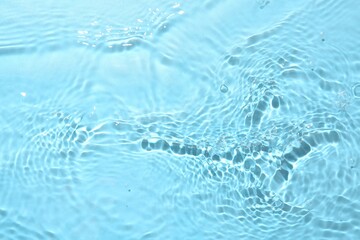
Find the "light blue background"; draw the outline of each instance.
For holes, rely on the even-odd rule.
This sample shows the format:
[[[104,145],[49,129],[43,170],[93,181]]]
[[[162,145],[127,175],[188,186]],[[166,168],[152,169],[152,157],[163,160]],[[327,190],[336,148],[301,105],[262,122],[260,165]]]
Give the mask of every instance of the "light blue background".
[[[1,2],[0,42],[0,239],[271,239],[356,239],[360,236],[359,169],[360,83],[359,38],[360,8],[357,1],[316,0],[302,1],[269,0],[197,1],[24,1],[17,0]],[[155,145],[164,141],[170,145],[191,146],[201,150],[203,154],[180,154]],[[232,159],[238,151],[245,158],[237,165]],[[317,143],[307,150],[301,144],[312,140]],[[286,153],[296,155],[295,160],[288,161]],[[282,168],[287,173],[287,179],[279,175]],[[141,147],[144,140],[149,141],[149,146]],[[232,158],[226,160],[226,153],[232,153]],[[204,151],[210,151],[210,157],[205,156]],[[213,160],[217,154],[221,161]]]

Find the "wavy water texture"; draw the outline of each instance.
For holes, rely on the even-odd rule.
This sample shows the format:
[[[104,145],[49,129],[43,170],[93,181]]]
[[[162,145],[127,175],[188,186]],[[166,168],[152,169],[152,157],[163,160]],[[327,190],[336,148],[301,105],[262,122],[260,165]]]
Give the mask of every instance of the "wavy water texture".
[[[355,1],[283,1],[279,0],[203,1],[196,3],[189,1],[127,1],[105,2],[88,1],[47,3],[34,0],[29,2],[17,1],[3,5],[0,29],[0,82],[0,229],[0,239],[293,239],[356,239],[360,234],[359,172],[360,80],[359,54],[356,50],[360,32],[355,26],[359,20],[359,8]]]
[[[4,11],[2,22],[0,30],[5,33],[0,39],[0,55],[27,54],[41,52],[61,51],[76,47],[80,45],[103,52],[115,52],[127,50],[140,45],[151,46],[163,34],[175,26],[188,11],[196,11],[204,8],[211,9],[216,5],[215,1],[210,0],[203,3],[190,5],[185,1],[170,2],[166,1],[155,2],[141,1],[134,3],[130,1],[123,1],[98,3],[92,2],[79,2],[74,4],[66,3],[48,3],[44,4],[38,2],[20,3],[21,12],[17,11],[16,2],[6,5]]]

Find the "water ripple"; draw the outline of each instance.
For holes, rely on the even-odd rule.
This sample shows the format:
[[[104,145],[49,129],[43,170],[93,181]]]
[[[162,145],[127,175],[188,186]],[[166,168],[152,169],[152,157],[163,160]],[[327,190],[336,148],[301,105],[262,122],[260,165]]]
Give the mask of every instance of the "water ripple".
[[[0,133],[0,239],[89,239],[94,238],[117,239],[173,239],[265,239],[319,239],[323,238],[354,239],[359,235],[359,161],[358,152],[360,113],[358,107],[360,94],[359,79],[360,62],[356,44],[360,33],[346,19],[358,19],[357,6],[337,1],[305,1],[301,4],[270,0],[231,2],[205,1],[198,3],[161,1],[156,3],[143,0],[132,4],[123,1],[108,3],[83,2],[71,3],[22,3],[21,11],[15,3],[5,6],[0,24],[0,31],[6,33],[0,36],[1,82]]]

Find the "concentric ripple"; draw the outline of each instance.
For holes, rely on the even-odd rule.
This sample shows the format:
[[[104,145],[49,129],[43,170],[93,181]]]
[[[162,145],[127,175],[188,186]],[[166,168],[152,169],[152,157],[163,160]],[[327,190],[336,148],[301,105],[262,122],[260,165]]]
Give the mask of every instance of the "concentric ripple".
[[[196,3],[189,1],[87,1],[47,3],[34,0],[29,2],[17,1],[4,4],[0,30],[0,82],[0,239],[282,239],[357,239],[360,234],[359,172],[360,109],[360,56],[357,50],[360,31],[355,26],[359,21],[359,5],[352,1],[305,1],[295,2],[278,0],[204,1]]]

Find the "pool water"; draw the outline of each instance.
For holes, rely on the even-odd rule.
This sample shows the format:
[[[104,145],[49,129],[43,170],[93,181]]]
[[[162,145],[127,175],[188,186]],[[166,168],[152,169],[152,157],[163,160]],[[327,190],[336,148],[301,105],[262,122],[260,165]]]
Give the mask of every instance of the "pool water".
[[[360,94],[360,27],[360,6],[357,1],[315,0],[288,1],[284,0],[126,1],[65,1],[15,0],[1,3],[0,27],[0,239],[209,239],[360,239]]]

